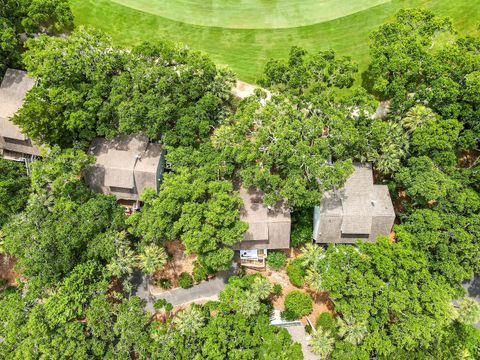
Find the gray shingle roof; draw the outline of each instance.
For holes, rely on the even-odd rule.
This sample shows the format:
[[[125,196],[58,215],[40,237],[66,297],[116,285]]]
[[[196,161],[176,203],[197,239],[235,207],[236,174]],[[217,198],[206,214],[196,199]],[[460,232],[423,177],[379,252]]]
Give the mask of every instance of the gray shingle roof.
[[[343,188],[337,191],[331,191],[324,193],[320,205],[317,210],[314,238],[319,242],[355,242],[355,235],[363,235],[375,239],[378,234],[388,235],[395,219],[395,214],[387,186],[373,184],[373,176],[371,164],[364,164],[356,163],[354,172],[347,180]]]
[[[21,153],[35,155],[39,155],[39,149],[28,140],[26,136],[22,134],[21,129],[10,121],[10,118],[21,108],[26,94],[35,84],[35,79],[28,77],[27,73],[21,70],[7,69],[7,70],[0,86],[0,149]]]
[[[159,169],[162,152],[161,145],[149,143],[146,137],[138,135],[122,135],[110,140],[99,138],[95,139],[92,143],[89,153],[96,157],[96,162],[87,173],[85,177],[86,181],[93,190],[107,194],[114,194],[120,199],[133,200],[137,200],[139,195],[148,187],[158,190],[157,175]]]
[[[289,211],[283,207],[283,203],[279,203],[273,208],[269,209],[263,202],[264,195],[260,190],[252,188],[246,189],[242,187],[240,190],[240,195],[244,203],[244,205],[240,212],[241,220],[248,223],[249,228],[245,234],[245,241],[235,245],[234,249],[285,249],[290,247],[290,234],[291,220]]]

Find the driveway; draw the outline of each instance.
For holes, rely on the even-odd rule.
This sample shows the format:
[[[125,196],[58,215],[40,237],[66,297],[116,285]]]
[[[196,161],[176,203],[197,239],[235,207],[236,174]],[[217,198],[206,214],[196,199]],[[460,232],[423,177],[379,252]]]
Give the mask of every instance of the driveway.
[[[223,272],[219,272],[215,278],[209,281],[204,281],[198,284],[196,284],[186,289],[180,288],[175,289],[158,293],[152,293],[147,279],[139,272],[135,272],[133,276],[132,282],[134,286],[134,295],[138,296],[145,301],[145,309],[150,312],[154,313],[153,303],[158,299],[163,299],[175,306],[183,305],[197,301],[204,300],[215,299],[224,288],[228,282],[228,279],[236,272],[233,268]]]
[[[467,295],[475,300],[480,303],[480,273],[478,273],[474,275],[474,277],[469,281],[463,282],[463,286],[466,291]],[[480,320],[476,325],[477,328],[480,328]]]

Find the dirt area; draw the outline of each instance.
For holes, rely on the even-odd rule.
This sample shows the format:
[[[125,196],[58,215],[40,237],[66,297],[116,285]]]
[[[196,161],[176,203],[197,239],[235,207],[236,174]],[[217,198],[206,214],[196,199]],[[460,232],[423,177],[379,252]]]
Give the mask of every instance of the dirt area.
[[[274,308],[280,310],[284,310],[284,300],[286,295],[291,291],[296,290],[307,293],[310,295],[313,301],[313,312],[308,317],[314,325],[319,313],[326,312],[334,313],[334,308],[333,304],[328,297],[328,293],[325,292],[321,293],[317,293],[308,288],[298,288],[290,283],[285,270],[273,270],[268,268],[261,273],[273,284],[280,284],[282,287],[282,295],[273,299]],[[247,269],[247,274],[251,274],[258,273],[258,271],[253,269]],[[307,325],[307,321],[305,317],[300,320],[305,325]]]
[[[9,286],[16,286],[16,281],[19,276],[13,269],[15,265],[16,260],[12,257],[3,254],[1,255],[0,256],[0,279],[6,280],[7,281]]]
[[[480,156],[480,151],[474,150],[465,150],[459,154],[458,159],[459,166],[463,168],[468,168],[472,166],[473,166]]]
[[[193,264],[196,259],[196,255],[192,255],[188,256],[185,253],[185,248],[183,244],[180,240],[173,240],[175,241],[170,241],[165,244],[166,251],[169,256],[169,260],[167,264],[163,270],[154,274],[153,280],[164,278],[169,279],[172,285],[172,288],[178,287],[178,277],[182,272],[186,272],[192,275],[193,271]],[[160,292],[163,290],[161,288],[156,286],[152,286],[152,290],[156,292]]]

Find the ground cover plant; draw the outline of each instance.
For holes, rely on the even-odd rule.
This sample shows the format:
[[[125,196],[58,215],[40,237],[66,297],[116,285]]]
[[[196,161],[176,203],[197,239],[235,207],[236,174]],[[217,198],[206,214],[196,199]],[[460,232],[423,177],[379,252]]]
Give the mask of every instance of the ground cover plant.
[[[315,1],[311,0],[277,1],[252,0],[237,2],[212,1],[205,4],[194,1],[165,1],[125,0],[120,1],[102,0],[74,0],[71,5],[77,24],[90,25],[102,30],[111,35],[117,44],[132,46],[147,40],[171,39],[208,53],[218,64],[227,65],[238,74],[241,79],[252,82],[259,78],[268,58],[286,58],[292,46],[300,46],[312,51],[334,49],[343,55],[352,56],[364,70],[368,64],[368,42],[370,32],[388,19],[401,8],[426,7],[439,14],[451,16],[457,28],[464,33],[478,33],[477,25],[480,6],[477,2],[468,0],[451,1],[445,0],[398,0],[394,1],[370,0]]]

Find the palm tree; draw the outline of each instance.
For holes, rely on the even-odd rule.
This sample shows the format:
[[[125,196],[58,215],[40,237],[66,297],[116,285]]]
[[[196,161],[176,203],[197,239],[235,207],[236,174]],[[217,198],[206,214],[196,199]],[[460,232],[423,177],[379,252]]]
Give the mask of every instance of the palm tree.
[[[335,341],[329,332],[319,328],[311,337],[309,344],[310,348],[313,353],[321,356],[321,358],[328,358],[334,348],[334,343]]]
[[[247,291],[244,296],[239,299],[238,304],[238,311],[242,314],[246,316],[251,316],[257,314],[260,310],[261,304],[257,295],[252,293],[251,291]]]
[[[143,253],[137,256],[139,266],[145,273],[150,274],[160,270],[166,265],[168,257],[167,256],[164,248],[154,244],[152,244],[145,247]]]
[[[435,120],[437,116],[431,109],[426,107],[422,105],[417,105],[408,111],[406,115],[401,121],[402,126],[406,129],[408,133],[412,133],[419,127],[431,120]]]
[[[361,344],[368,333],[368,327],[366,322],[358,322],[351,316],[347,316],[344,318],[338,318],[338,324],[339,328],[338,335],[346,341],[354,345],[358,345]]]
[[[126,244],[122,244],[117,247],[115,256],[107,266],[107,268],[112,274],[114,276],[121,278],[126,275],[131,275],[137,263],[135,255],[133,250]]]
[[[469,325],[473,325],[479,320],[480,316],[480,306],[475,300],[470,298],[467,298],[462,300],[459,304],[454,307],[454,319],[463,324]]]
[[[322,277],[320,273],[316,270],[312,270],[308,269],[306,277],[305,280],[308,285],[314,290],[317,292],[321,292],[324,290],[322,286]]]
[[[325,258],[325,250],[321,247],[315,244],[311,243],[307,243],[302,250],[300,257],[302,261],[302,265],[306,268],[310,268],[317,269],[321,260]]]
[[[263,277],[257,277],[252,285],[252,293],[257,296],[260,300],[265,300],[271,294],[273,286],[268,279],[267,279]]]
[[[201,310],[195,305],[191,305],[185,309],[177,314],[173,321],[174,325],[177,330],[181,335],[190,334],[194,334],[203,326],[205,321],[205,317]]]

